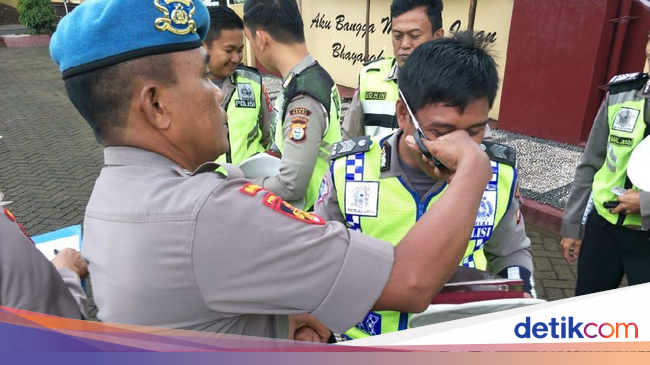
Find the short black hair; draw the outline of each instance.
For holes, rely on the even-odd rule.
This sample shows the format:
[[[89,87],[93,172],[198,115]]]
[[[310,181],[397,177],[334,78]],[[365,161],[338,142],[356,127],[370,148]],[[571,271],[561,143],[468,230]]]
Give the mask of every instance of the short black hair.
[[[390,12],[391,18],[396,18],[407,12],[419,7],[425,7],[432,27],[432,31],[435,32],[443,27],[442,20],[443,3],[442,0],[393,0],[390,7]]]
[[[220,38],[222,30],[244,30],[244,24],[242,20],[236,12],[229,8],[224,6],[212,6],[208,8],[210,16],[210,28],[204,41],[209,47],[213,41]]]
[[[165,85],[177,84],[177,79],[170,53],[139,58],[70,77],[65,80],[65,86],[70,100],[94,131],[95,137],[100,144],[110,144],[119,143],[121,137],[127,121],[133,90],[137,82],[143,78],[157,81]]]
[[[244,23],[253,35],[259,29],[267,31],[275,41],[284,44],[305,43],[304,25],[296,0],[247,0],[244,6]]]
[[[454,34],[452,38],[442,38],[426,42],[415,49],[400,69],[398,84],[414,114],[427,105],[439,103],[458,108],[461,115],[469,103],[480,99],[487,98],[491,109],[496,97],[499,81],[497,66],[493,58],[487,50],[487,43],[475,39],[473,32],[465,31]]]

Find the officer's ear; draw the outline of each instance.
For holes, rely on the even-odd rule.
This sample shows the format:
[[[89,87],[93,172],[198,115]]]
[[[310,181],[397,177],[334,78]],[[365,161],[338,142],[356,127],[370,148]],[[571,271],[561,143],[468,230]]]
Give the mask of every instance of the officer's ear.
[[[444,29],[442,28],[441,28],[434,32],[434,39],[436,39],[443,38],[445,33]]]
[[[268,32],[264,30],[258,29],[255,33],[255,42],[256,42],[259,49],[263,51],[268,47],[270,42],[272,38]]]
[[[409,131],[410,120],[410,116],[406,107],[406,106],[401,99],[398,99],[396,103],[396,117],[398,124],[399,128],[403,131]]]
[[[163,130],[168,130],[171,126],[171,120],[165,99],[163,97],[164,90],[161,85],[153,81],[147,81],[142,84],[136,94],[136,98],[135,102],[137,107],[142,111],[147,122],[156,129]]]

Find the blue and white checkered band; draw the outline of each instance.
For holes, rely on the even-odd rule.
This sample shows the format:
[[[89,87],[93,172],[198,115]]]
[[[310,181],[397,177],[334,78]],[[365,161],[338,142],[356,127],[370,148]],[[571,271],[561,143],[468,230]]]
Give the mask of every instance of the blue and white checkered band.
[[[360,330],[368,334],[368,335],[375,336],[381,334],[381,326],[382,318],[380,314],[375,312],[369,312],[363,320],[362,322],[358,323],[355,327]]]
[[[462,261],[461,265],[467,267],[472,268],[476,268],[476,265],[474,259],[473,254],[468,255],[470,256],[465,257]]]
[[[474,248],[474,252],[482,249],[493,233],[496,217],[496,213],[498,198],[498,194],[497,190],[499,170],[498,163],[491,161],[493,176],[492,178],[486,187],[480,205],[470,239],[475,241]]]
[[[169,31],[175,34],[182,35],[190,33],[196,33],[197,29],[197,24],[192,18],[196,9],[192,0],[154,0],[154,4],[157,9],[163,13],[163,17],[155,19],[155,23],[156,29],[160,31]]]
[[[357,154],[346,156],[346,173],[345,177],[346,183],[349,181],[363,181],[364,161],[365,157],[365,153],[357,153]],[[356,215],[349,214],[345,214],[346,221],[349,228],[361,232],[360,220],[360,216]]]

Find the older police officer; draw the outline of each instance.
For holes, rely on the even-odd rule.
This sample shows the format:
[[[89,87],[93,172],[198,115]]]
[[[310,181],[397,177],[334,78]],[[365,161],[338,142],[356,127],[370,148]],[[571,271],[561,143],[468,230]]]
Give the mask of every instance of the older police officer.
[[[61,69],[71,101],[92,127],[99,142],[104,145],[105,163],[86,209],[83,253],[90,263],[99,318],[104,321],[258,336],[279,336],[287,315],[309,312],[334,331],[343,331],[360,321],[369,310],[389,309],[410,312],[421,312],[454,271],[465,250],[483,191],[492,174],[487,155],[463,132],[452,133],[425,145],[456,174],[443,197],[436,204],[437,210],[425,213],[395,249],[390,244],[346,229],[344,225],[295,209],[276,195],[245,180],[240,169],[228,164],[221,164],[228,176],[214,172],[220,166],[213,161],[228,149],[221,92],[208,77],[208,56],[201,46],[209,25],[208,12],[200,0],[159,1],[87,0],[62,20],[50,43],[52,57]],[[416,148],[413,139],[405,140],[410,148]]]

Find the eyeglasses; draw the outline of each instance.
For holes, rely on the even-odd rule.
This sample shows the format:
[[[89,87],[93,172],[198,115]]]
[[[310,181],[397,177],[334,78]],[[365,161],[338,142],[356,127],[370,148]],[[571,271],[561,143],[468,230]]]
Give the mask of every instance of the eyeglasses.
[[[437,158],[433,156],[429,150],[427,149],[422,140],[425,139],[429,140],[421,129],[419,124],[412,111],[401,90],[402,89],[398,89],[399,94],[407,109],[415,127],[415,131],[413,135],[417,145],[420,151],[427,159],[431,160],[436,167],[440,170],[446,169],[446,166],[440,162]]]

